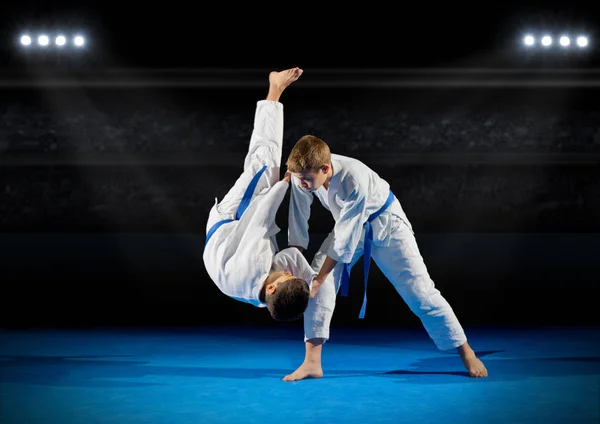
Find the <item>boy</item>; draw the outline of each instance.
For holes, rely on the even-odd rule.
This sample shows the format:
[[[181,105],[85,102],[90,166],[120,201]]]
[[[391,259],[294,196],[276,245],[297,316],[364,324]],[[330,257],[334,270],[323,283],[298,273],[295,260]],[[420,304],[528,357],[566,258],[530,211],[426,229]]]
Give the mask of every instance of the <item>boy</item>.
[[[299,320],[307,306],[310,292],[310,283],[315,274],[301,253],[289,248],[277,253],[276,235],[280,230],[275,223],[276,213],[288,189],[290,178],[289,172],[279,182],[283,135],[283,106],[279,101],[284,90],[302,75],[303,70],[298,67],[278,72],[270,72],[269,77],[269,90],[266,99],[257,102],[253,130],[242,174],[220,203],[216,201],[209,214],[203,260],[208,274],[222,292],[236,300],[269,310],[272,317],[278,321]]]
[[[441,350],[457,349],[470,377],[487,377],[487,370],[468,344],[465,334],[451,307],[434,285],[420,253],[410,224],[399,202],[390,190],[390,185],[375,172],[359,160],[331,153],[328,145],[318,137],[307,135],[300,138],[290,153],[287,162],[288,171],[292,173],[292,184],[289,214],[289,245],[303,251],[308,245],[308,221],[314,196],[331,212],[335,221],[334,229],[322,244],[311,265],[319,273],[312,283],[311,300],[304,316],[306,355],[302,365],[283,380],[290,381],[323,375],[321,360],[322,346],[329,337],[329,327],[335,304],[335,296],[341,285],[342,295],[346,295],[350,269],[364,253],[365,257],[365,296],[360,316],[364,316],[366,304],[366,280],[371,253],[376,263],[414,313],[419,317],[430,337]],[[333,281],[328,277],[333,274]]]

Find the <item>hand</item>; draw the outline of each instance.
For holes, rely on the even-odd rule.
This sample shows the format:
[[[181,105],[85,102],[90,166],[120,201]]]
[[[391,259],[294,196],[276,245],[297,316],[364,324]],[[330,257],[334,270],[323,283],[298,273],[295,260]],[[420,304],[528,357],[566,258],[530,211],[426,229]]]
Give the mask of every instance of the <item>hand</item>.
[[[282,177],[282,181],[288,182],[288,184],[291,180],[291,174],[289,170],[287,170],[283,178]]]
[[[322,284],[323,283],[316,279],[313,279],[310,293],[310,298],[314,298],[318,292],[322,285]]]

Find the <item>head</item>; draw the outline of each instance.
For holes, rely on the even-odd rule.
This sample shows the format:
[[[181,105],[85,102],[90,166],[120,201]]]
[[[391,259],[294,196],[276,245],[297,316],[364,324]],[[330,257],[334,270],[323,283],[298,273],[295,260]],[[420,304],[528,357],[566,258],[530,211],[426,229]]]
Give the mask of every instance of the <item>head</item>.
[[[285,272],[274,281],[267,284],[265,288],[265,300],[267,308],[274,320],[284,322],[293,321],[301,318],[308,305],[310,294],[309,284],[305,280],[296,277],[289,272]]]
[[[291,174],[299,179],[301,186],[309,191],[314,191],[320,188],[331,176],[331,153],[329,147],[324,141],[317,137],[312,135],[305,135],[299,139],[289,154],[286,165]]]

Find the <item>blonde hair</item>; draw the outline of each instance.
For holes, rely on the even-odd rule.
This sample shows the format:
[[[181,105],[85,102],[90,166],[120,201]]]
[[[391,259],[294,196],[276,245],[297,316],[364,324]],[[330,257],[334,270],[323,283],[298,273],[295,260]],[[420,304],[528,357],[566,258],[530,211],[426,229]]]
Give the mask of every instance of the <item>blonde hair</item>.
[[[325,165],[331,163],[331,154],[329,146],[321,139],[312,135],[305,135],[298,140],[292,149],[289,155],[286,163],[287,167],[290,172],[301,172],[305,170],[316,171]]]

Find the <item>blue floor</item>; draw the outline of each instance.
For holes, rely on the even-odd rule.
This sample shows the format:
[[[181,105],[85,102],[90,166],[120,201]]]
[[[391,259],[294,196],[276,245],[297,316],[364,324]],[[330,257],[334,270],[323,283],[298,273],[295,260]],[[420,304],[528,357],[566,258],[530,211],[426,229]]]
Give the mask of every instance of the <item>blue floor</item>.
[[[219,328],[113,329],[0,331],[0,424],[185,423],[380,423],[526,423],[545,424],[554,423],[599,424],[600,417],[600,327],[516,328],[466,328],[470,343],[481,356],[491,375],[486,380],[467,377],[457,354],[438,351],[422,329],[385,328],[381,329],[335,328],[323,352],[324,378],[287,383],[280,380],[302,362],[304,351],[301,327],[274,325],[267,327]]]

